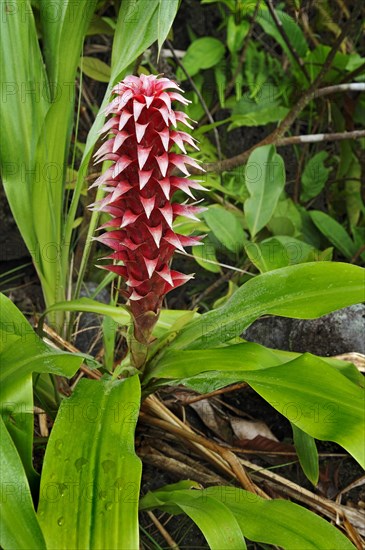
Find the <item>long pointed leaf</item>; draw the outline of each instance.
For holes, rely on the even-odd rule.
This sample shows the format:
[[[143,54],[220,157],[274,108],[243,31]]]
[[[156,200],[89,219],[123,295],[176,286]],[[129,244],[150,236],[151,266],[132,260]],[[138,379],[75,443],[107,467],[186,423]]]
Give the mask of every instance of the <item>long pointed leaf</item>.
[[[47,0],[40,0],[40,11],[42,31],[47,70],[49,76],[49,80],[53,87],[52,92],[58,96],[60,92],[67,95],[66,87],[74,84],[74,77],[79,61],[82,43],[97,5],[97,0],[89,0],[85,3],[78,0],[52,0],[52,4]]]
[[[1,488],[0,521],[0,546],[7,550],[21,550],[25,549],[34,550],[46,550],[45,542],[34,509],[27,479],[19,455],[2,419],[0,415],[0,431],[1,449],[0,466]]]
[[[32,373],[51,373],[69,377],[73,376],[81,364],[83,359],[80,355],[61,352],[51,349],[38,337],[29,323],[12,302],[0,293],[0,329],[1,333],[0,348],[0,411],[3,418],[20,455],[28,477],[31,483],[35,483],[36,477],[32,463],[33,421],[33,406]]]
[[[282,500],[266,500],[252,493],[230,486],[210,487],[202,491],[181,489],[173,490],[173,486],[168,486],[157,491],[151,492],[141,499],[140,506],[141,510],[157,508],[176,514],[180,513],[181,503],[188,503],[196,509],[209,514],[212,502],[224,504],[234,515],[244,536],[253,541],[261,543],[273,544],[288,550],[326,550],[334,548],[338,550],[355,550],[353,546],[348,539],[329,523],[305,509],[291,502]],[[229,548],[233,550],[238,547],[233,542],[220,548]]]
[[[138,506],[141,470],[141,463],[134,450],[134,435],[140,403],[140,389],[138,375],[131,378],[114,382],[81,380],[71,397],[63,402],[48,443],[43,467],[38,515],[48,547],[63,550],[71,548],[116,549],[138,549]]]
[[[158,17],[158,48],[160,53],[163,43],[167,36],[170,30],[172,24],[177,12],[179,5],[180,0],[159,0]]]
[[[45,117],[41,135],[38,141],[35,161],[37,166],[42,167],[40,178],[32,181],[32,207],[34,218],[34,225],[40,250],[39,261],[41,271],[44,275],[47,285],[43,284],[47,306],[65,298],[68,264],[60,262],[62,254],[68,258],[71,239],[65,240],[63,235],[64,185],[69,146],[73,121],[74,109],[75,79],[83,41],[96,6],[96,0],[89,0],[85,3],[77,0],[57,0],[51,4],[45,0],[41,0],[40,9],[45,54],[50,86],[49,108]],[[64,315],[57,315],[61,323]]]
[[[266,500],[256,495],[235,487],[212,487],[205,490],[206,495],[221,500],[234,514],[245,536],[252,541],[276,545],[287,550],[326,550],[330,549],[343,550],[354,550],[354,546],[339,530],[317,515],[294,503],[284,500]]]
[[[0,107],[1,124],[0,141],[0,154],[2,178],[8,200],[18,227],[28,248],[36,261],[37,249],[37,241],[33,225],[32,212],[30,207],[32,178],[39,177],[42,167],[34,165],[34,151],[47,108],[48,84],[39,47],[35,23],[29,0],[25,0],[21,4],[1,2],[0,31],[1,58],[0,62],[1,86],[4,91]]]
[[[191,490],[172,490],[172,487],[168,487],[166,491],[163,489],[154,493],[149,493],[140,501],[140,510],[155,508],[156,507],[165,509],[165,503],[168,511],[176,513],[184,513],[192,519],[203,533],[212,550],[246,550],[246,544],[239,525],[234,515],[224,503],[217,500],[206,495],[202,498],[197,498]],[[199,497],[203,496],[202,491],[196,491]]]

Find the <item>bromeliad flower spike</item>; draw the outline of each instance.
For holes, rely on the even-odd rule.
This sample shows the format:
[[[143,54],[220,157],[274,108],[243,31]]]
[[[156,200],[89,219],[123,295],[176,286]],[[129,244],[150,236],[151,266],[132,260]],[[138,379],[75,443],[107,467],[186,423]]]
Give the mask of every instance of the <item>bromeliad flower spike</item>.
[[[183,112],[174,110],[172,102],[188,103],[177,84],[167,78],[141,75],[127,77],[113,89],[114,98],[106,109],[106,115],[112,115],[100,132],[112,135],[100,148],[96,154],[96,163],[108,160],[114,162],[93,185],[102,186],[108,195],[93,207],[111,215],[112,219],[100,227],[111,229],[97,239],[115,251],[107,257],[118,262],[104,267],[123,277],[126,283],[125,295],[128,300],[128,306],[134,322],[134,340],[145,346],[150,340],[152,330],[158,318],[163,299],[166,293],[184,283],[193,276],[173,271],[170,266],[175,249],[184,251],[184,247],[200,244],[199,238],[180,235],[173,231],[173,220],[182,215],[194,219],[205,208],[172,202],[173,194],[179,189],[194,198],[191,189],[205,190],[198,181],[188,179],[187,164],[202,171],[198,163],[186,154],[185,143],[198,149],[193,138],[187,133],[177,128],[177,122],[192,128],[188,116]],[[144,359],[135,356],[133,362],[139,368]]]

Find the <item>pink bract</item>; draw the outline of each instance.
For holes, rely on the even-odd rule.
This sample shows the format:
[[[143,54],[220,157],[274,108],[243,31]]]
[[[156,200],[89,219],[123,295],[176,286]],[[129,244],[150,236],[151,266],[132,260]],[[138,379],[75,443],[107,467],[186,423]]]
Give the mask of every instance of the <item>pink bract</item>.
[[[184,251],[184,247],[200,244],[199,238],[180,235],[173,230],[173,222],[177,216],[185,216],[194,219],[204,208],[172,201],[175,191],[180,190],[193,197],[191,189],[204,190],[199,181],[187,179],[189,175],[187,165],[202,170],[198,163],[186,154],[185,143],[197,148],[195,141],[189,134],[177,128],[178,122],[190,127],[189,118],[184,112],[173,110],[173,102],[188,103],[177,84],[167,78],[143,75],[127,77],[113,89],[114,98],[104,111],[111,116],[100,132],[110,136],[95,154],[95,162],[112,161],[112,165],[92,186],[101,186],[106,192],[105,198],[94,205],[96,209],[111,215],[111,219],[99,229],[111,229],[96,239],[115,251],[107,257],[120,263],[103,266],[123,277],[126,283],[125,295],[134,321],[134,335],[138,341],[147,343],[154,325],[157,320],[164,296],[171,290],[184,283],[192,277],[172,270],[170,266],[175,249]]]

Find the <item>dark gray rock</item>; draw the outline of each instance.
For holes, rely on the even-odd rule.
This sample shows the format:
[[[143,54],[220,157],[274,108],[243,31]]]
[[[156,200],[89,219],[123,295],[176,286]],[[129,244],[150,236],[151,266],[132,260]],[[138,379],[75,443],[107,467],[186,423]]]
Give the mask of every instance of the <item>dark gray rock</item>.
[[[365,354],[365,305],[357,304],[334,312],[315,320],[306,320],[290,319],[274,316],[261,319],[252,324],[242,335],[246,340],[258,343],[272,348],[304,353],[308,352],[323,356],[330,356],[350,352],[356,352]]]
[[[289,350],[289,337],[292,323],[292,319],[285,318],[283,317],[271,316],[269,317],[265,317],[256,321],[243,333],[242,337],[249,341],[259,343],[267,347],[276,349]]]

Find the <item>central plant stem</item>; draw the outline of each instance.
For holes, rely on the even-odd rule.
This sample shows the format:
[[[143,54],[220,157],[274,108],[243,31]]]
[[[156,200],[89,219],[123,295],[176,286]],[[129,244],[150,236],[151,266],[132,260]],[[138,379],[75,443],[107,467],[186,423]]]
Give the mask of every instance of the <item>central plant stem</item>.
[[[154,327],[158,319],[159,315],[151,311],[144,314],[143,318],[135,319],[128,332],[128,348],[130,353],[131,365],[132,366],[139,370],[143,370],[147,358],[149,346],[153,340],[152,333]]]

